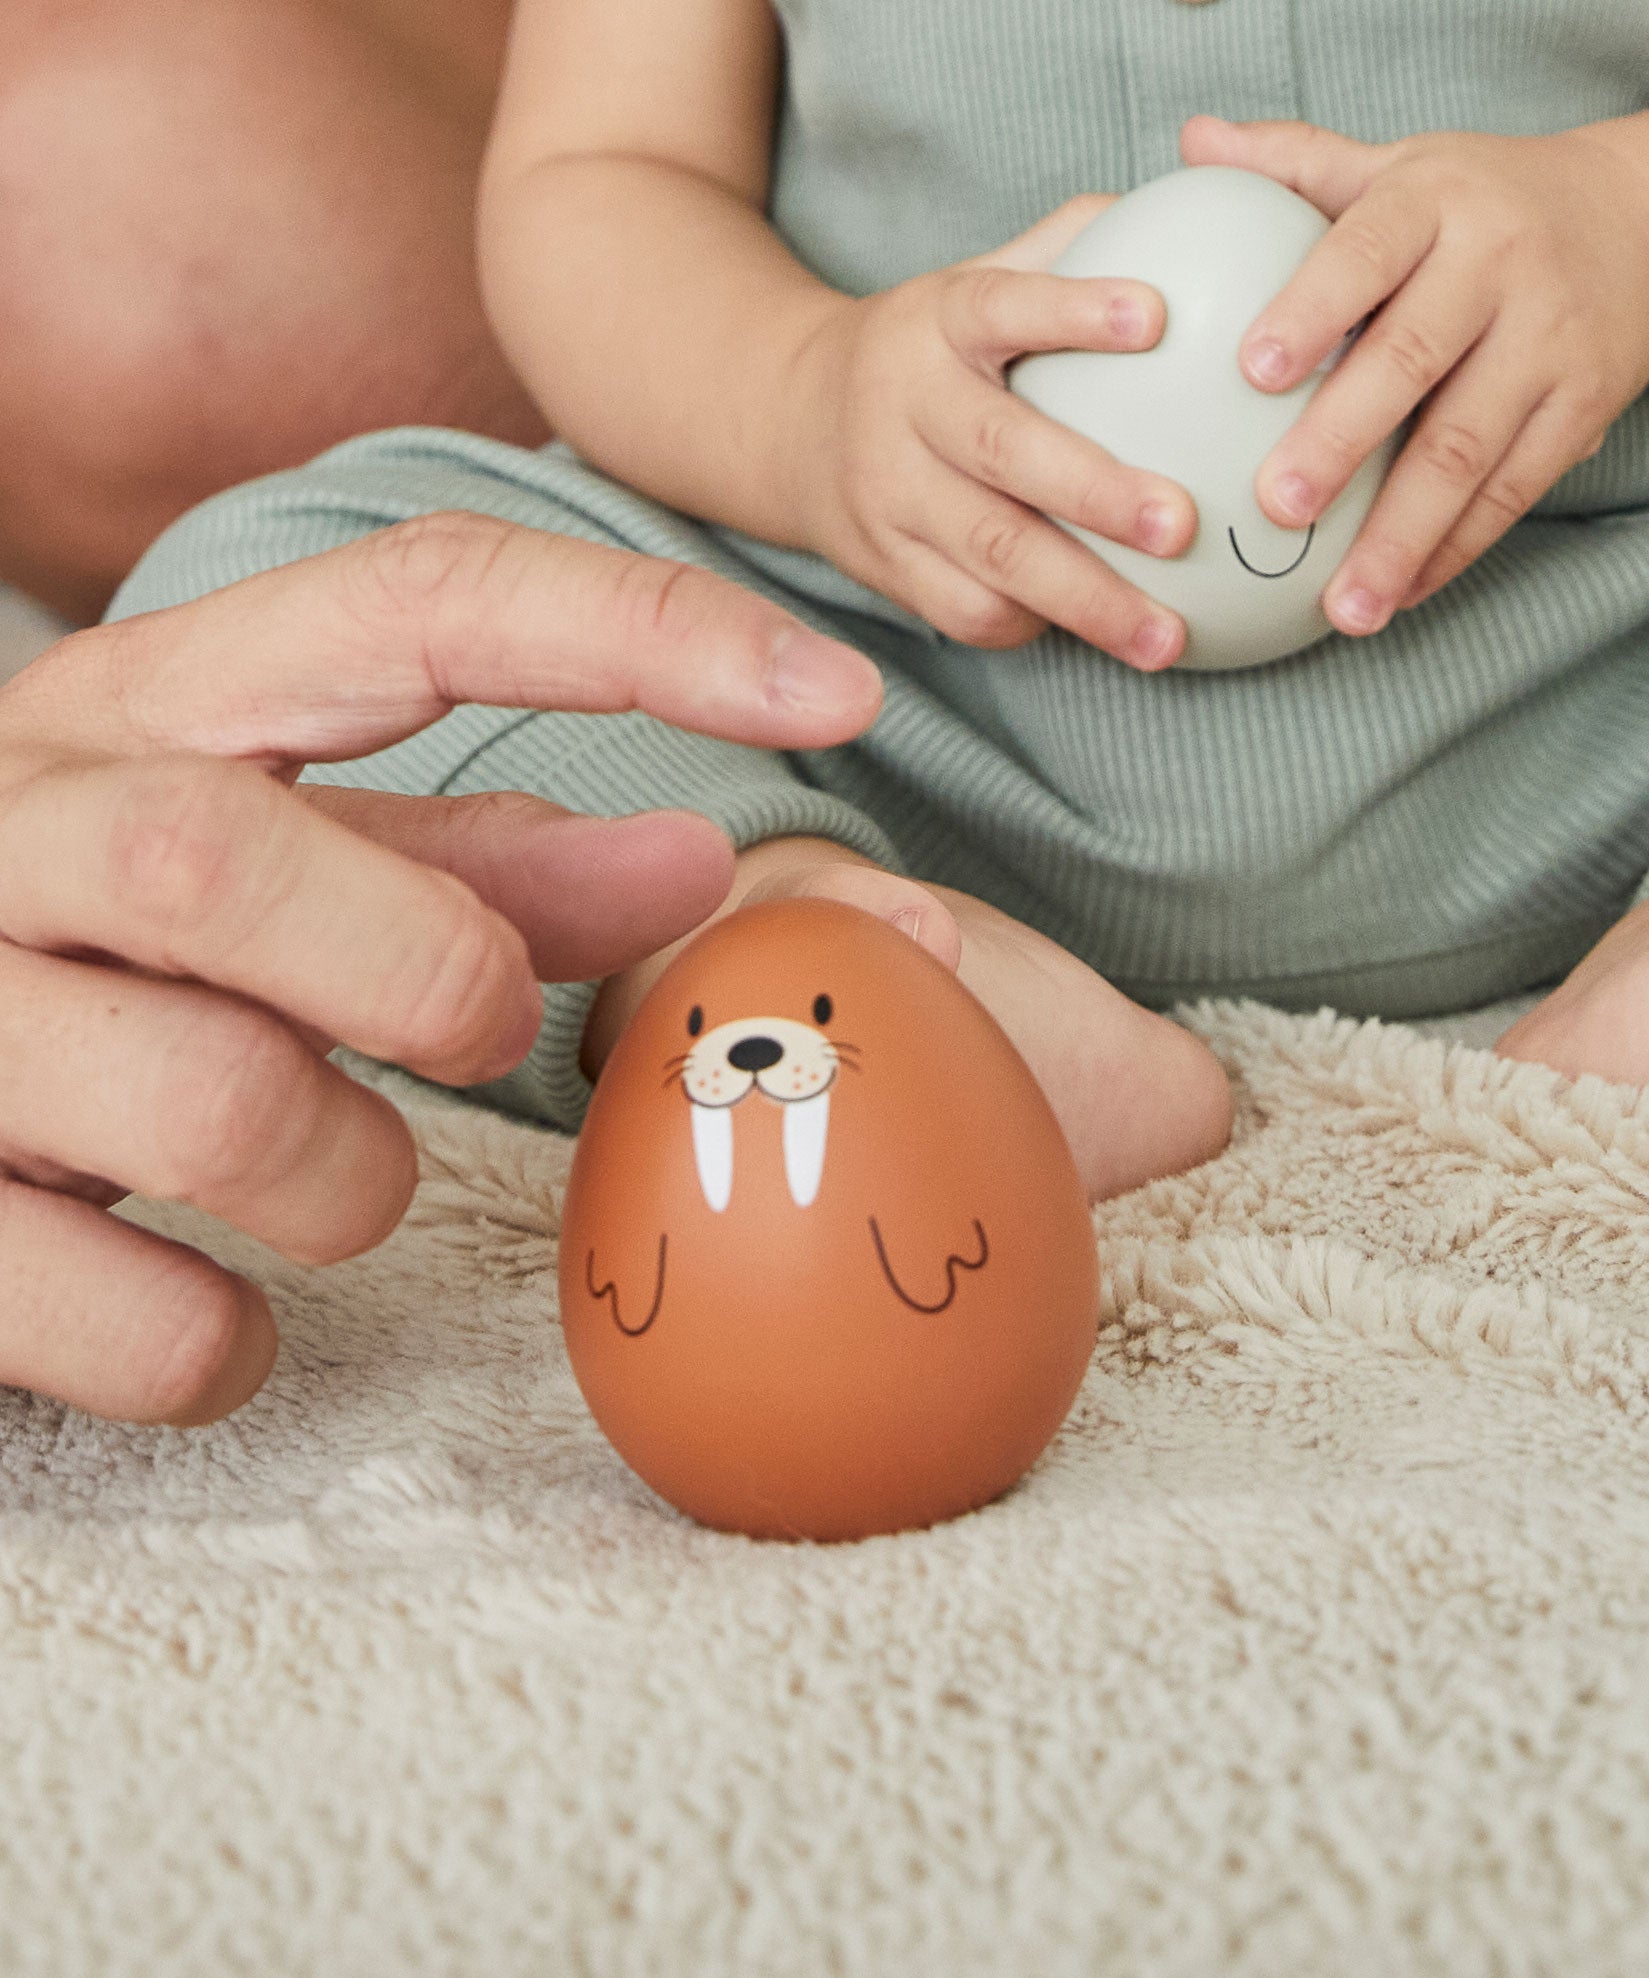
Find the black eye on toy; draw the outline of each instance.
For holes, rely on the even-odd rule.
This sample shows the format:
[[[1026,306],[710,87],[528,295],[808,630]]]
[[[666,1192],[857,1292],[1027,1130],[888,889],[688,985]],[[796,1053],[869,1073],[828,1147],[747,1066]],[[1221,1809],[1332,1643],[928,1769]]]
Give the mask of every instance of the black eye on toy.
[[[689,1036],[696,1037],[702,1032],[704,1021],[704,1014],[701,1006],[695,1004],[689,1011],[687,1019],[687,1028]]]
[[[815,1023],[821,1026],[829,1022],[833,1013],[833,1003],[830,995],[821,993],[813,1001],[812,1012]]]

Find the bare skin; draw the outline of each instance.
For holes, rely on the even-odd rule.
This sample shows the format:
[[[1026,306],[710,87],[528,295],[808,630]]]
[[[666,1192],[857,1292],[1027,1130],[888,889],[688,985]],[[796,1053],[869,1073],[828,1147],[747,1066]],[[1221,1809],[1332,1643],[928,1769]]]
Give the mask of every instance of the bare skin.
[[[246,1400],[268,1373],[277,1342],[264,1293],[196,1252],[103,1213],[128,1190],[193,1203],[301,1262],[327,1264],[379,1243],[402,1217],[416,1180],[415,1149],[397,1111],[326,1061],[335,1040],[456,1084],[498,1076],[527,1051],[542,1021],[539,982],[626,967],[703,918],[728,887],[733,849],[706,819],[679,813],[595,821],[521,794],[432,799],[292,785],[303,762],[352,758],[417,732],[465,699],[602,712],[636,709],[756,746],[829,745],[863,730],[879,707],[881,684],[867,659],[801,628],[772,605],[704,573],[470,516],[426,517],[166,611],[71,635],[0,691],[0,1385],[28,1387],[107,1416],[193,1425]]]
[[[7,0],[0,12],[0,520],[0,573],[79,622],[90,622],[148,543],[177,515],[215,491],[301,460],[355,433],[406,423],[437,423],[537,445],[547,430],[500,354],[481,309],[473,267],[472,206],[510,0],[115,0]]]
[[[520,0],[479,204],[483,290],[506,345],[540,402],[588,459],[673,505],[817,553],[965,644],[1008,648],[1054,623],[1143,671],[1173,663],[1183,632],[1046,522],[1050,514],[1148,552],[1176,554],[1190,533],[1183,495],[1046,421],[1007,394],[1005,366],[1027,350],[1148,348],[1161,331],[1160,299],[1120,282],[1056,280],[1045,270],[1096,205],[1077,198],[1000,251],[863,296],[837,293],[772,227],[769,204],[782,33],[771,0]],[[1461,572],[1572,465],[1596,450],[1611,422],[1649,386],[1649,112],[1533,139],[1447,131],[1376,146],[1305,124],[1232,124],[1197,116],[1181,132],[1186,163],[1242,165],[1292,185],[1336,223],[1244,340],[1249,379],[1263,389],[1294,385],[1374,311],[1368,330],[1260,472],[1257,488],[1273,520],[1298,527],[1318,515],[1373,447],[1415,415],[1397,467],[1323,601],[1339,630],[1366,636]],[[1094,1062],[1153,1068],[1155,1156],[1179,1166],[1211,1137],[1204,1081],[1100,984],[1055,966],[1027,930],[935,892],[962,932],[962,972],[984,971],[986,1000],[1038,1069],[1097,1193],[1134,1168],[1109,1126],[1125,1110]],[[1504,1045],[1619,1078],[1649,1073],[1641,995],[1649,977],[1641,927],[1629,922]],[[667,305],[673,333],[662,345],[652,327]],[[830,885],[870,883],[837,865]]]
[[[217,489],[306,457],[355,431],[426,420],[535,444],[547,427],[509,371],[484,321],[472,272],[471,205],[500,62],[507,0],[456,8],[434,0],[283,0],[250,12],[215,0],[20,0],[0,29],[0,288],[0,332],[13,355],[0,396],[0,571],[77,618],[94,617],[125,570],[170,519]],[[1216,1063],[1192,1037],[1129,1003],[1054,944],[980,902],[878,873],[834,845],[806,860],[783,843],[745,854],[739,883],[816,888],[883,902],[981,994],[1028,1055],[1056,1101],[1093,1191],[1106,1194],[1217,1151],[1229,1127],[1229,1095]],[[607,1025],[635,984],[603,997]]]
[[[119,578],[168,521],[215,490],[299,460],[354,432],[424,420],[537,444],[546,424],[505,363],[482,311],[473,270],[472,211],[480,158],[493,109],[509,0],[263,0],[11,0],[0,12],[0,491],[0,572],[82,622],[97,616]],[[1051,1091],[1096,1193],[1214,1151],[1229,1102],[1191,1038],[1127,1003],[1072,957],[983,903],[881,874],[834,846],[804,862],[788,842],[743,854],[737,887],[803,885],[874,900],[954,962],[1016,1037]],[[1648,1080],[1649,926],[1641,910],[1615,929],[1562,987],[1502,1039],[1503,1052],[1621,1079]],[[603,992],[586,1055],[598,1063],[656,960]],[[1106,1138],[1106,1122],[1125,1113],[1149,1125],[1132,1153]],[[1135,1098],[1119,1083],[1162,1053],[1164,1063]]]
[[[894,874],[828,840],[784,837],[740,853],[731,891],[711,920],[757,900],[800,895],[823,896],[861,906],[905,930],[957,974],[993,1014],[1026,1059],[1051,1102],[1093,1200],[1105,1199],[1163,1174],[1182,1171],[1218,1154],[1229,1137],[1233,1112],[1230,1086],[1216,1059],[1193,1034],[1132,1002],[1055,942],[986,903],[948,887],[919,884]],[[680,940],[605,982],[585,1030],[584,1066],[593,1076],[649,988],[684,942]]]
[[[1617,1083],[1649,1085],[1649,902],[1634,908],[1586,955],[1561,985],[1504,1033],[1494,1047],[1501,1056],[1548,1065],[1573,1078],[1590,1072]]]

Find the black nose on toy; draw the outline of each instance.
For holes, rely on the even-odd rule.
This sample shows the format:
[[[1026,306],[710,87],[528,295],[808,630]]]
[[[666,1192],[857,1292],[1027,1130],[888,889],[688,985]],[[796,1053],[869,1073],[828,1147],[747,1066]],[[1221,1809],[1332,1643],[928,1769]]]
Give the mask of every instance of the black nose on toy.
[[[764,1036],[753,1036],[740,1039],[731,1046],[727,1053],[728,1060],[735,1068],[748,1073],[755,1074],[777,1063],[784,1055],[783,1047],[777,1040]]]

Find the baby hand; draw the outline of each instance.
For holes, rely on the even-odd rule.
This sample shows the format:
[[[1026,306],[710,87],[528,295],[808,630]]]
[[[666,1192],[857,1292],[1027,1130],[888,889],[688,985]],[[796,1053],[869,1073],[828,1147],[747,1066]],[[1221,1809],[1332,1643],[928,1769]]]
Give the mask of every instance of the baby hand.
[[[1195,531],[1195,510],[1185,490],[1162,476],[1130,467],[1010,395],[1003,378],[1008,364],[1028,352],[1060,349],[1133,350],[1151,347],[1163,332],[1163,303],[1155,290],[1139,282],[1067,279],[1044,272],[1060,251],[1109,200],[1092,196],[1070,202],[1003,250],[834,307],[807,347],[803,389],[816,443],[801,450],[811,482],[798,496],[809,542],[844,571],[909,608],[950,637],[987,648],[1018,645],[1055,623],[1138,668],[1160,669],[1179,655],[1185,639],[1182,621],[1132,587],[1046,517],[1057,516],[1110,539],[1158,554],[1179,554]]]
[[[1358,538],[1325,592],[1324,607],[1340,631],[1366,635],[1436,591],[1490,546],[1574,464],[1596,452],[1610,424],[1649,384],[1649,118],[1633,117],[1536,138],[1441,132],[1374,146],[1301,123],[1231,124],[1198,116],[1181,133],[1186,162],[1257,170],[1300,192],[1334,221],[1332,229],[1246,335],[1241,362],[1260,389],[1285,389],[1309,374],[1365,316],[1369,325],[1261,468],[1255,486],[1262,508],[1278,524],[1298,528],[1319,517],[1371,451],[1417,410],[1414,427]]]

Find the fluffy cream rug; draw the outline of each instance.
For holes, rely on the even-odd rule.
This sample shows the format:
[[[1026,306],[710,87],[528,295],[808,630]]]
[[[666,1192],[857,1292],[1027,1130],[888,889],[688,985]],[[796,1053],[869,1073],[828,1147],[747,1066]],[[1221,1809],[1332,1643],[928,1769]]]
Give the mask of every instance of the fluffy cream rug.
[[[9,1974],[689,1974],[1242,1978],[1643,1972],[1649,1961],[1649,1101],[1385,1027],[1214,1005],[1195,1017],[1241,1083],[1241,1130],[1220,1162],[1110,1205],[1097,1221],[1107,1280],[1104,1336],[1073,1419],[1031,1478],[995,1508],[930,1533],[836,1549],[757,1544],[699,1531],[661,1506],[614,1459],[584,1413],[554,1327],[555,1229],[568,1145],[472,1111],[415,1106],[427,1177],[409,1225],[372,1258],[304,1273],[217,1231],[211,1246],[271,1286],[287,1345],[267,1394],[232,1422],[196,1435],[115,1429],[15,1395],[0,1397],[0,1969]],[[188,1215],[144,1208],[153,1226],[200,1235]]]

